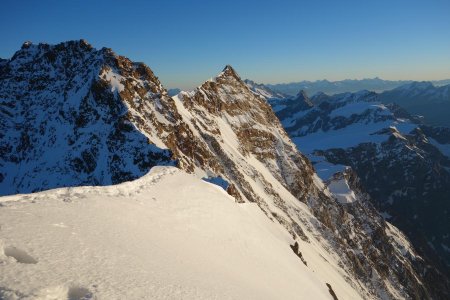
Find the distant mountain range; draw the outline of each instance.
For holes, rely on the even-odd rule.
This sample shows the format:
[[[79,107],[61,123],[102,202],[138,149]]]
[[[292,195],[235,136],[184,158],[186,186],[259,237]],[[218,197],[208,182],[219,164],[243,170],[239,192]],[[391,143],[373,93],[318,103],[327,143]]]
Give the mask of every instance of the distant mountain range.
[[[334,94],[348,92],[354,92],[362,90],[368,90],[378,92],[380,92],[396,88],[403,85],[412,83],[414,81],[408,80],[399,80],[397,81],[385,80],[375,77],[377,78],[356,80],[357,79],[349,79],[338,81],[319,80],[315,81],[305,81],[289,83],[271,84],[264,85],[275,92],[280,92],[294,97],[300,90],[306,91],[308,95],[312,95],[318,92],[323,92],[329,94]],[[444,79],[446,80],[431,81],[435,86],[450,85],[450,79]]]
[[[424,123],[435,126],[441,126],[450,127],[450,118],[447,117],[450,115],[450,84],[441,85],[450,80],[442,80],[435,83],[428,81],[419,82],[415,81],[407,83],[392,89],[377,93],[376,95],[379,101],[385,104],[395,103],[405,109],[411,114],[420,118]],[[247,86],[255,93],[270,101],[274,99],[292,99],[298,96],[287,96],[283,97],[283,95],[288,95],[280,92],[273,91],[269,85],[257,84],[249,80],[245,80]],[[311,94],[311,90],[300,89],[300,94],[304,94],[311,97],[311,101],[318,105],[321,102],[330,100],[334,97],[323,91],[318,91]],[[344,93],[334,94],[337,98],[341,95],[353,91],[349,90]],[[365,89],[368,90],[375,91],[375,89]]]

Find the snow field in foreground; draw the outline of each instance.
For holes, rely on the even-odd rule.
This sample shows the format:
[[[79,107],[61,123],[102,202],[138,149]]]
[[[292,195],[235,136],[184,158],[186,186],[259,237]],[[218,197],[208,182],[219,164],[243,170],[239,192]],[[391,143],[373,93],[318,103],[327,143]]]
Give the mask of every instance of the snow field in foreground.
[[[27,195],[0,197],[0,299],[234,299],[332,299],[324,280],[320,278],[295,256],[289,246],[293,241],[286,231],[268,219],[255,204],[238,204],[219,187],[202,181],[175,168],[169,167],[155,167],[149,174],[135,181],[107,187],[87,187],[65,188]]]

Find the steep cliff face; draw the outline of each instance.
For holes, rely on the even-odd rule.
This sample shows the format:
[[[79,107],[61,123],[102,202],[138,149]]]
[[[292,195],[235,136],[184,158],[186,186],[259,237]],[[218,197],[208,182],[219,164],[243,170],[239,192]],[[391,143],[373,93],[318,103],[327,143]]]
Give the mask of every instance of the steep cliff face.
[[[206,82],[195,91],[191,93],[181,93],[175,100],[180,110],[185,112],[184,117],[186,123],[191,123],[193,132],[206,142],[210,159],[198,164],[199,167],[222,175],[236,185],[239,195],[244,201],[261,202],[260,198],[267,193],[277,194],[270,186],[272,182],[277,182],[287,189],[298,191],[299,197],[304,203],[310,193],[315,193],[316,188],[313,184],[313,168],[307,159],[297,151],[282,128],[270,107],[265,101],[253,95],[243,83],[231,67],[227,66],[222,73],[212,80]],[[265,186],[262,193],[257,193],[257,185]]]
[[[205,178],[221,177],[228,182],[227,191],[239,202],[255,202],[273,222],[281,224],[291,235],[297,246],[291,247],[312,272],[316,272],[339,298],[354,298],[356,294],[363,298],[443,298],[449,290],[447,282],[434,280],[439,275],[420,258],[403,235],[394,227],[384,221],[370,204],[368,196],[357,188],[357,180],[348,169],[325,184],[318,176],[308,159],[299,152],[284,130],[268,103],[249,89],[229,65],[216,77],[189,93],[183,92],[171,99],[149,68],[117,55],[108,49],[95,50],[82,40],[54,46],[26,44],[14,57],[1,66],[0,96],[2,120],[1,151],[2,194],[41,190],[59,186],[102,185],[126,181],[142,175],[154,165],[176,163],[179,168]]]
[[[84,41],[74,41],[52,46],[45,44],[34,45],[27,42],[10,60],[0,66],[0,154],[0,194],[24,193],[63,186],[86,185],[107,185],[134,179],[147,173],[153,165],[170,162],[170,153],[150,143],[148,138],[131,122],[127,105],[121,96],[127,85],[132,85],[136,91],[140,91],[139,100],[153,106],[165,92],[156,78],[146,66],[133,63],[125,58],[116,55],[109,49],[96,50]]]

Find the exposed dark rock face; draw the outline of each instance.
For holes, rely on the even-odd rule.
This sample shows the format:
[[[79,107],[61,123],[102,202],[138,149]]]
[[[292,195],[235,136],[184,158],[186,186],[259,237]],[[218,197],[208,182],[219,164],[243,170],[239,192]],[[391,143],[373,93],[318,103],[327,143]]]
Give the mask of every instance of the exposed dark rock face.
[[[295,242],[294,245],[292,245],[290,246],[292,250],[301,260],[304,264],[306,267],[307,265],[307,263],[305,259],[304,259],[302,254],[300,250],[299,251],[299,246],[298,242]]]
[[[333,298],[334,300],[338,300],[338,298],[335,293],[330,284],[328,283],[326,283],[327,286],[329,290],[329,292]]]
[[[229,65],[214,79],[206,82],[194,91],[170,98],[151,70],[146,66],[115,54],[109,49],[95,50],[83,40],[51,46],[46,44],[34,45],[28,43],[7,62],[0,64],[1,135],[0,142],[2,157],[0,164],[2,194],[40,190],[61,186],[112,184],[132,179],[144,174],[154,165],[176,162],[179,168],[203,177],[220,177],[229,183],[227,191],[238,202],[255,202],[270,219],[284,227],[297,243],[318,251],[325,262],[330,263],[324,256],[335,262],[328,271],[344,278],[343,282],[365,298],[443,298],[449,290],[448,282],[435,280],[440,275],[418,255],[400,231],[382,219],[370,203],[368,195],[358,188],[358,178],[348,170],[325,184],[318,178],[310,161],[297,150],[266,100],[255,95]],[[328,187],[335,180],[349,185],[352,192],[353,203],[341,203]],[[298,99],[303,110],[313,104],[301,93]],[[308,262],[308,269],[314,269],[314,261],[304,257]]]

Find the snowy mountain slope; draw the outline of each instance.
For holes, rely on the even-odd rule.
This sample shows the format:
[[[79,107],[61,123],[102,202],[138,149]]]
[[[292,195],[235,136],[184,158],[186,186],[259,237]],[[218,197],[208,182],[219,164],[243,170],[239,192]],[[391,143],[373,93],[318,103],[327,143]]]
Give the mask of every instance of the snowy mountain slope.
[[[391,255],[395,253],[402,253],[395,244],[391,245],[387,242],[390,238],[383,220],[367,202],[367,196],[360,191],[355,198],[361,199],[350,206],[342,204],[326,190],[318,177],[313,172],[307,160],[298,153],[265,101],[255,96],[248,90],[234,70],[228,66],[215,78],[206,82],[195,91],[178,95],[174,100],[185,122],[196,121],[191,127],[200,131],[193,135],[202,136],[209,142],[209,151],[214,153],[202,168],[221,176],[233,184],[236,189],[232,194],[245,201],[257,202],[267,215],[285,226],[299,240],[312,242],[310,238],[305,238],[310,231],[317,240],[317,231],[327,239],[318,242],[325,248],[332,249],[334,253],[346,253],[335,258],[341,261],[340,265],[359,280],[363,286],[370,286],[372,297],[383,297],[383,293],[391,293],[400,282],[407,282],[405,289],[411,291],[410,295],[425,295],[413,282],[418,274],[403,277],[413,269],[388,270],[384,267],[395,264],[410,265],[405,260],[417,256]],[[414,258],[414,267],[430,269]],[[385,279],[381,281],[375,277],[367,278],[369,273]],[[309,213],[305,214],[305,207],[303,203],[307,204]],[[367,239],[368,235],[373,240],[370,244]],[[404,297],[397,291],[396,297]],[[353,250],[358,249],[355,257]],[[312,223],[305,222],[308,218]],[[215,169],[218,164],[221,168]],[[344,218],[346,223],[342,224]]]
[[[39,193],[1,197],[0,282],[0,296],[4,299],[66,299],[81,299],[168,298],[178,297],[199,299],[258,298],[268,299],[313,297],[317,299],[331,299],[326,283],[332,287],[334,293],[343,299],[355,299],[360,297],[339,271],[339,262],[317,243],[299,242],[304,263],[294,255],[289,246],[295,242],[282,226],[270,221],[254,203],[238,204],[220,188],[202,181],[173,167],[155,167],[149,174],[135,181],[108,187],[81,187],[57,189]],[[403,236],[394,227],[387,227],[393,242],[406,246],[405,253],[414,253]]]
[[[76,169],[70,163],[75,152],[69,147],[53,147],[54,144],[64,145],[64,135],[47,134],[53,131],[34,132],[23,159],[12,159],[17,140],[8,137],[18,133],[23,123],[21,116],[28,110],[9,111],[29,102],[36,106],[45,100],[66,107],[63,89],[81,91],[80,85],[91,87],[87,93],[75,94],[69,98],[74,107],[63,120],[69,123],[67,133],[76,132],[74,144],[92,147],[89,137],[99,131],[107,136],[102,149],[106,155],[95,156],[91,159],[81,156],[80,165],[105,166],[103,175],[122,170],[114,183],[125,181],[144,174],[154,165],[170,163],[167,149],[179,168],[201,178],[222,178],[228,182],[227,192],[239,203],[256,203],[268,219],[281,226],[297,243],[290,253],[300,262],[313,266],[328,265],[313,269],[323,281],[331,272],[338,282],[345,282],[362,298],[442,298],[449,289],[446,281],[437,281],[439,273],[421,259],[398,230],[383,220],[369,202],[368,196],[359,189],[357,178],[346,172],[338,178],[340,190],[331,182],[323,183],[306,157],[299,153],[266,101],[252,92],[229,65],[216,77],[189,93],[183,92],[174,98],[169,97],[149,68],[117,55],[107,49],[95,50],[82,41],[50,46],[42,44],[37,46],[26,44],[17,57],[24,57],[37,69],[24,76],[15,76],[27,68],[3,69],[2,90],[16,92],[11,84],[21,82],[30,84],[29,92],[33,97],[17,97],[17,101],[6,102],[3,112],[8,118],[1,124],[8,138],[2,140],[2,148],[8,156],[6,162],[27,166],[39,161],[38,166],[12,180],[12,189],[25,192],[31,186],[38,190],[48,189],[51,185],[32,179],[51,166],[71,166],[64,175],[68,182],[57,182],[54,186],[102,185],[108,183],[89,176],[91,168]],[[99,66],[92,71],[92,77],[84,77],[75,82],[76,72],[60,80],[56,98],[48,98],[48,91],[41,85],[33,86],[36,74],[49,72],[42,57],[49,57],[62,69],[57,72],[66,74],[66,66],[76,65],[84,54],[95,59],[85,67]],[[70,159],[41,160],[35,153],[51,153],[57,149]],[[48,119],[58,119],[59,110],[44,110]],[[352,203],[342,203],[338,198],[347,193],[352,196]],[[38,128],[41,124],[29,117],[30,128]],[[346,288],[336,287],[336,295],[345,294]],[[2,166],[2,175],[10,176],[10,171]],[[146,143],[133,143],[135,135]],[[30,183],[28,187],[19,184],[24,180]],[[113,156],[111,160],[101,163],[103,158]],[[58,168],[53,168],[53,175],[60,172]],[[141,165],[140,172],[132,172]],[[176,192],[177,183],[171,187]],[[347,185],[350,190],[342,191]],[[37,110],[30,109],[30,115]],[[87,180],[79,180],[80,175]],[[327,186],[337,194],[331,193]]]
[[[267,87],[266,85],[262,84],[255,83],[254,81],[247,79],[244,80],[244,81],[248,88],[254,93],[262,97],[267,100],[272,99],[282,99],[290,96],[287,96],[289,95],[283,93],[274,91]]]
[[[330,299],[327,282],[342,299],[359,298],[358,294],[316,253],[303,253],[308,260],[307,267],[293,253],[289,246],[294,243],[291,236],[279,225],[269,220],[255,204],[237,204],[226,192],[215,186],[204,182],[173,167],[154,167],[150,173],[135,181],[108,187],[87,187],[65,188],[27,195],[19,195],[1,198],[0,218],[1,222],[0,255],[0,299],[67,299],[80,299],[87,294],[89,299],[243,299],[289,299],[311,297],[315,299]],[[336,264],[326,253],[322,253],[331,263]],[[28,263],[24,257],[32,257],[34,262]]]
[[[396,103],[404,108],[412,114],[420,115],[424,117],[424,121],[430,125],[450,127],[450,122],[448,117],[450,113],[450,85],[439,86],[435,86],[430,82],[414,82],[409,84],[403,85],[392,90],[386,91],[380,94],[380,100],[384,103]]]
[[[434,86],[432,82],[421,81],[423,82],[412,82],[412,83],[400,86],[392,90],[388,91],[382,94],[396,93],[401,99],[400,100],[412,102],[414,99],[414,97],[424,97],[426,94],[429,102],[434,103],[446,101],[450,101],[450,85]]]
[[[333,96],[310,109],[304,110],[286,109],[277,113],[288,133],[301,151],[310,155],[311,160],[317,160],[317,155],[324,157],[328,163],[351,166],[358,174],[365,189],[370,195],[373,203],[388,219],[407,233],[417,247],[445,271],[448,267],[449,258],[448,254],[450,225],[448,216],[450,202],[448,196],[450,192],[450,175],[449,171],[450,161],[446,151],[450,135],[447,130],[421,125],[413,118],[397,106],[380,104],[377,93],[362,91],[364,92],[342,94]]]

